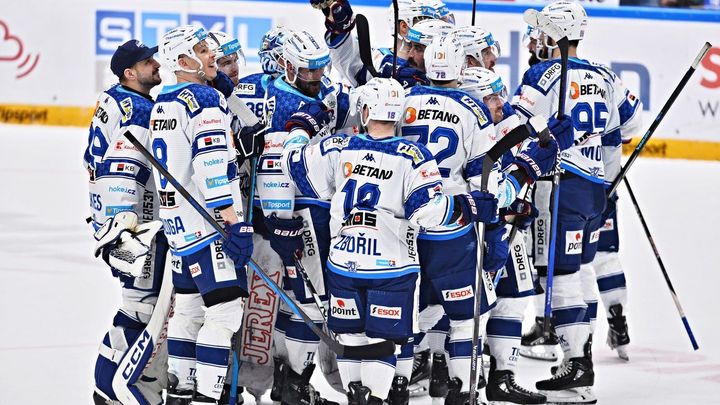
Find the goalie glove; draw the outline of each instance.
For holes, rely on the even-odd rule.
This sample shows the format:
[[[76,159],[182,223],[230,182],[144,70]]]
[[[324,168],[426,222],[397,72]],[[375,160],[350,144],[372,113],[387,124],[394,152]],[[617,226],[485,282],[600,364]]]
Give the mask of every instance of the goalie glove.
[[[162,227],[162,222],[158,221],[150,222],[137,226],[138,219],[137,214],[131,211],[125,211],[117,214],[106,222],[94,235],[97,242],[95,250],[95,257],[101,256],[106,263],[121,273],[134,277],[143,277],[143,269],[147,256],[150,251],[152,240]]]

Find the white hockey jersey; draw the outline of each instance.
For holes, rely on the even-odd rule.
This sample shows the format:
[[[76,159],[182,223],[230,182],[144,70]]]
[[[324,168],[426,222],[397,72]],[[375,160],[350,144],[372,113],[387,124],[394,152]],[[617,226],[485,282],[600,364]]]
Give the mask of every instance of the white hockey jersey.
[[[231,119],[225,98],[220,92],[208,86],[191,83],[182,83],[162,88],[152,111],[150,125],[151,147],[154,155],[178,181],[213,217],[222,222],[219,211],[215,208],[232,205],[243,221],[243,210],[238,181],[238,171],[230,127]],[[172,252],[180,256],[191,254],[220,238],[219,234],[165,178],[156,170],[154,174],[158,189],[160,204],[160,215]]]
[[[151,166],[145,157],[122,135],[127,131],[131,132],[138,140],[149,148],[148,136],[148,128],[153,102],[150,98],[117,84],[99,95],[90,128],[87,148],[84,155],[84,164],[89,174],[89,199],[91,211],[92,223],[96,230],[108,219],[122,211],[134,211],[138,216],[140,224],[158,219],[158,210],[155,193],[155,184],[151,176]]]
[[[331,200],[331,247],[328,263],[329,270],[353,278],[391,278],[419,271],[416,240],[418,227],[433,227],[450,222],[454,207],[452,197],[443,193],[442,180],[436,163],[429,151],[423,146],[399,137],[376,140],[366,134],[352,137],[331,136],[314,145],[288,150],[283,153],[282,169],[293,181],[302,193]]]
[[[616,91],[605,71],[584,60],[570,57],[568,64],[566,101],[565,108],[567,114],[571,116],[574,124],[575,144],[561,153],[561,168],[592,182],[603,184],[605,176],[605,166],[603,158],[602,138],[616,130],[620,125]],[[561,64],[558,58],[542,62],[532,66],[526,73],[512,100],[513,107],[518,111],[524,122],[534,115],[541,114],[547,117],[557,115],[558,99],[560,84]]]
[[[433,155],[438,165],[445,192],[449,194],[458,194],[480,189],[483,156],[497,142],[496,130],[486,106],[461,90],[426,86],[415,86],[406,97],[405,114],[401,123],[402,137],[423,144]],[[471,227],[467,225],[463,227],[452,225],[426,230],[419,237],[425,239],[449,239],[470,231]],[[489,178],[488,191],[497,195],[499,178],[497,164]]]

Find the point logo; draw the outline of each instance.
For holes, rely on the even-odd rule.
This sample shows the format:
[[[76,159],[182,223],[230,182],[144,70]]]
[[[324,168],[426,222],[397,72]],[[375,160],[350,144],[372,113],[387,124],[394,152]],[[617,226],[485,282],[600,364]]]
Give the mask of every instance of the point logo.
[[[570,255],[574,255],[583,253],[582,252],[583,229],[578,231],[566,231],[565,234],[566,245],[565,248],[565,254]]]
[[[343,319],[360,319],[360,314],[356,304],[355,300],[351,298],[339,298],[331,295],[331,314],[334,318]]]
[[[404,117],[405,123],[410,123],[414,122],[417,118],[417,111],[416,109],[412,107],[408,107],[406,111],[405,110],[405,115]]]

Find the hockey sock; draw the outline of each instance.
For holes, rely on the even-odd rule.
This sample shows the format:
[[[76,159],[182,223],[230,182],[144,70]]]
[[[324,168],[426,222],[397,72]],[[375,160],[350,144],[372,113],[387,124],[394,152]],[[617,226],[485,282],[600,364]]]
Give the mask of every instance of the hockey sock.
[[[347,389],[349,382],[361,381],[361,368],[362,360],[349,359],[339,356],[337,358],[338,366],[338,370],[340,374],[343,386]],[[345,345],[352,346],[359,346],[367,344],[368,340],[364,333],[359,334],[339,334],[336,336],[339,342]]]
[[[234,300],[213,305],[206,309],[205,322],[198,332],[196,349],[197,355],[196,375],[197,391],[202,394],[215,399],[219,399],[221,395],[224,381],[227,373],[228,361],[232,336],[239,328],[241,324],[243,303],[241,297]]]
[[[296,373],[301,374],[307,366],[314,363],[314,357],[318,347],[320,339],[315,334],[302,320],[293,315],[289,319],[288,326],[285,332],[286,338],[285,344],[287,347],[288,359],[288,363]],[[322,328],[322,323],[318,320],[322,318],[316,306],[313,302],[312,304],[299,304],[302,308],[315,322],[318,327]]]
[[[587,307],[583,299],[579,272],[568,275],[561,275],[555,276],[552,299],[552,314],[555,320],[555,325],[557,334],[566,359],[584,356],[583,347],[588,338],[590,332],[589,328],[589,324],[585,318]]]
[[[289,327],[291,314],[285,311],[284,304],[285,303],[281,302],[277,315],[273,336],[274,356],[281,359],[286,363],[288,362],[288,351],[286,343],[287,342],[286,335],[286,331]]]
[[[607,313],[612,305],[621,304],[625,309],[627,302],[627,292],[625,275],[619,259],[618,252],[598,252],[593,263],[596,273],[597,283],[602,300]]]
[[[387,398],[392,384],[393,378],[396,372],[396,356],[392,355],[376,360],[363,360],[361,366],[361,380],[363,384],[370,389],[371,395],[380,398]],[[383,339],[368,338],[368,343],[373,343],[381,341]],[[412,367],[412,360],[409,365]]]
[[[595,271],[592,264],[582,264],[580,268],[580,276],[583,293],[583,298],[587,306],[586,314],[584,321],[590,325],[590,333],[593,333],[595,328],[597,315],[597,309],[599,294],[596,280]]]
[[[535,317],[544,317],[545,301],[545,294],[544,293],[533,296],[533,300],[535,311]],[[539,277],[539,284],[545,289],[547,281],[547,277]]]
[[[450,327],[448,315],[444,315],[436,324],[432,329],[427,332],[428,341],[428,345],[432,353],[443,353],[445,350],[445,346],[449,331]]]
[[[397,357],[396,365],[396,369],[395,376],[401,376],[405,377],[409,380],[411,379],[413,367],[413,359],[414,361],[413,353],[414,343],[407,343],[403,345],[402,344],[400,353]]]
[[[502,298],[498,298],[496,306],[491,310],[489,320],[487,326],[487,336],[490,352],[496,358],[496,366],[497,370],[509,370],[514,372],[517,366],[522,329],[522,318],[526,305],[527,299],[523,298]]]
[[[450,320],[450,326],[449,339],[447,343],[447,350],[450,360],[448,363],[449,369],[450,378],[457,377],[463,382],[462,390],[466,391],[469,383],[470,369],[470,361],[472,350],[473,326],[473,318],[466,320]],[[482,336],[479,342],[479,347],[482,348]],[[486,330],[482,326],[481,331]]]
[[[203,301],[200,294],[176,294],[175,301],[174,314],[168,321],[168,373],[175,375],[179,381],[177,389],[182,390],[193,389],[196,364],[196,340],[200,329],[204,321]]]

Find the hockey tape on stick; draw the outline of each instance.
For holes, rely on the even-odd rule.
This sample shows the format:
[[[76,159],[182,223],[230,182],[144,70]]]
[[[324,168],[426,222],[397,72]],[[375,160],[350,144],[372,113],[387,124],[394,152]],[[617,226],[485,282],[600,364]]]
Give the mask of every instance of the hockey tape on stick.
[[[327,313],[325,308],[320,298],[318,293],[313,284],[301,261],[302,257],[302,253],[300,251],[296,251],[294,256],[295,268],[299,271],[302,278],[306,286],[312,295],[316,305],[323,318],[326,323],[327,321]]]
[[[242,120],[245,126],[254,126],[260,122],[258,118],[236,94],[234,94],[227,98],[228,106],[232,113]]]
[[[696,70],[697,66],[706,55],[712,46],[709,42],[706,42],[668,99],[665,103],[644,135],[628,159],[627,162],[618,175],[613,181],[607,193],[608,198],[612,197],[618,187],[620,182],[626,175],[628,171],[665,116],[674,102]]]
[[[399,9],[398,0],[392,0],[394,15],[394,31],[393,36],[394,40],[393,53],[392,78],[396,78],[397,72],[397,59],[398,47],[397,42],[399,31]]]
[[[372,344],[360,346],[346,346],[339,343],[326,333],[322,331],[285,291],[276,284],[251,258],[247,267],[265,281],[268,285],[309,328],[339,356],[355,359],[379,359],[391,355],[395,352],[395,343],[387,340]],[[208,223],[226,240],[228,235],[222,227],[167,170],[134,136],[129,130],[123,134],[140,152],[144,157],[148,159],[155,169],[159,171]]]
[[[122,404],[133,405],[149,405],[141,391],[134,385],[141,376],[145,369],[150,366],[161,346],[166,343],[168,317],[174,305],[174,289],[172,283],[172,257],[169,251],[166,256],[162,282],[158,297],[148,324],[135,341],[126,351],[118,366],[112,381],[112,387],[118,399]]]
[[[699,348],[695,338],[680,302],[661,257],[658,249],[650,232],[649,228],[640,208],[637,200],[626,176],[623,179],[629,195],[640,220],[647,238],[650,244],[659,266],[663,274],[666,283],[669,289],[675,305],[677,309],[692,345],[694,350],[698,350]]]
[[[478,365],[477,364],[480,328],[481,305],[482,303],[481,291],[485,288],[483,285],[485,279],[483,267],[484,223],[481,222],[476,224],[477,242],[477,268],[474,303],[475,307],[473,328],[472,345],[470,360],[470,374],[469,387],[475,387],[477,384]],[[526,125],[520,125],[507,134],[496,143],[485,155],[482,163],[481,186],[481,191],[487,192],[489,179],[490,174],[495,163],[505,152],[511,149],[516,145],[521,143],[530,136],[530,132]],[[469,405],[475,405],[476,401],[475,395],[471,394],[469,400]],[[488,287],[493,288],[492,283]]]
[[[357,14],[356,19],[356,27],[359,45],[360,58],[368,73],[374,77],[378,77],[379,75],[373,64],[368,21],[366,17],[361,14]]]

